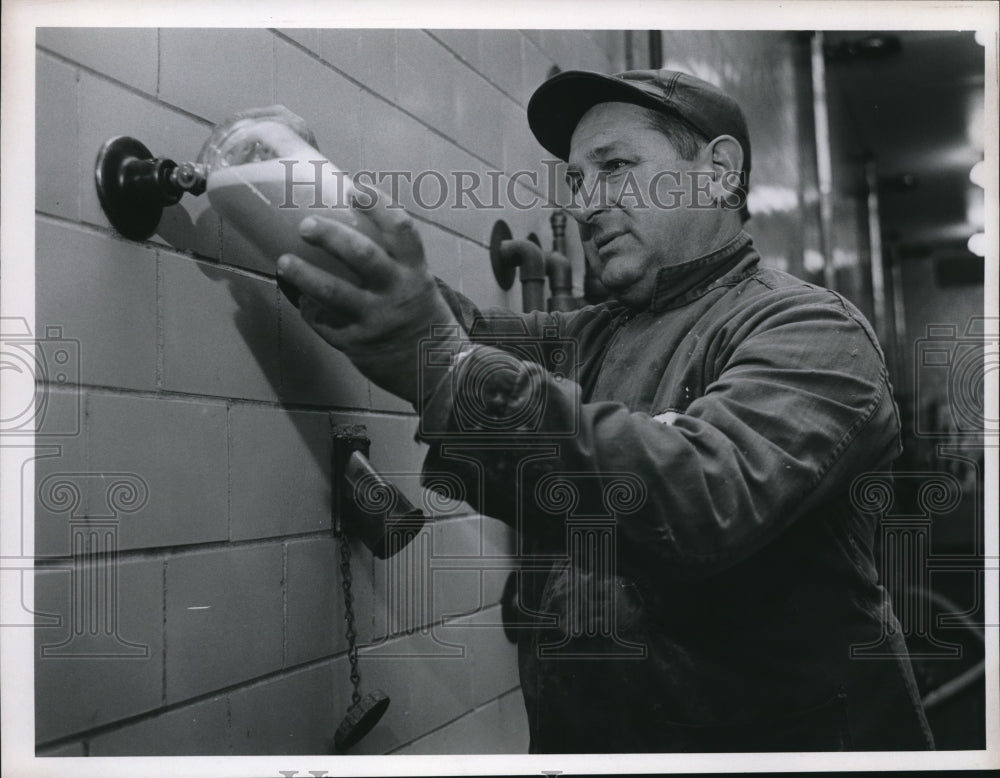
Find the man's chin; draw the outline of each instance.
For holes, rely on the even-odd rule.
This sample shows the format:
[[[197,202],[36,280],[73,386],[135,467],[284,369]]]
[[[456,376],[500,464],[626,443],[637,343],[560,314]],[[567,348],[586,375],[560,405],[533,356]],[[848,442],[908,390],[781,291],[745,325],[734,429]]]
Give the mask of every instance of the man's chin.
[[[642,278],[634,278],[619,276],[605,272],[601,277],[602,283],[614,299],[629,308],[640,309],[648,305],[650,295],[641,282]]]

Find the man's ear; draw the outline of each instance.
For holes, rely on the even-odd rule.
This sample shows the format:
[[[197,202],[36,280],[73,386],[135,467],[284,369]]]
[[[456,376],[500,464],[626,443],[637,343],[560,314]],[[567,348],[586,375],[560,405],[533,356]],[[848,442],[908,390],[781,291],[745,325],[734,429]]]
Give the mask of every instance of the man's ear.
[[[709,143],[714,176],[717,181],[726,179],[727,174],[738,173],[743,169],[744,154],[740,143],[730,135],[722,135],[717,137]]]
[[[723,135],[715,138],[705,148],[705,157],[711,160],[712,172],[712,180],[709,190],[713,199],[729,208],[736,208],[742,203],[745,196],[743,176],[743,165],[744,155],[740,143],[730,135]]]

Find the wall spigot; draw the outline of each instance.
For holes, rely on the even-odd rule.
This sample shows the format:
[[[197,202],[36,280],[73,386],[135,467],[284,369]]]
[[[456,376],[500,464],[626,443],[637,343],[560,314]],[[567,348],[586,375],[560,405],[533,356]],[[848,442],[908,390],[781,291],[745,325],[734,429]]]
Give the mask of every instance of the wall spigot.
[[[405,496],[373,467],[368,459],[369,440],[357,425],[337,426],[333,432],[333,489],[334,531],[336,535],[344,534],[360,539],[376,558],[385,559],[396,554],[412,541],[426,522],[423,512],[411,504]]]
[[[154,234],[160,221],[164,207],[176,204],[186,192],[196,196],[206,191],[206,166],[191,162],[176,163],[169,159],[155,157],[143,143],[126,135],[110,138],[99,150],[95,166],[95,180],[98,196],[103,210],[113,227],[124,237],[135,240],[143,240]]]

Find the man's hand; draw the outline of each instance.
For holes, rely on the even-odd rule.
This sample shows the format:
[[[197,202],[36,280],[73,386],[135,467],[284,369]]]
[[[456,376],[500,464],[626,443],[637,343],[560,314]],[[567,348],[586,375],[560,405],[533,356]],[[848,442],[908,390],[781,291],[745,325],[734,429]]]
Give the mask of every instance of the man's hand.
[[[358,231],[335,220],[309,216],[300,223],[300,234],[306,242],[326,250],[353,272],[358,279],[356,283],[340,278],[292,254],[281,255],[276,268],[279,279],[298,288],[302,294],[299,305],[302,317],[326,341],[346,354],[364,375],[378,385],[419,407],[424,394],[433,387],[425,370],[422,389],[420,385],[420,342],[432,336],[432,329],[442,324],[455,334],[447,340],[460,343],[465,337],[427,268],[421,241],[411,218],[399,209],[388,209],[385,196],[381,196],[358,218],[369,218],[381,232],[384,249]]]

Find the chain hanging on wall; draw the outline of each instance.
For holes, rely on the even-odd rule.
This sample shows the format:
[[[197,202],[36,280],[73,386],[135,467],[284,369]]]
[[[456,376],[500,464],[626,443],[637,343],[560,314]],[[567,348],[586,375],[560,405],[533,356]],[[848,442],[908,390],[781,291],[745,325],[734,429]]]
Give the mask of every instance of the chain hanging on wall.
[[[341,531],[338,536],[340,555],[340,566],[345,609],[346,636],[348,644],[348,658],[350,665],[350,679],[352,686],[352,703],[334,736],[334,745],[336,752],[342,753],[361,740],[380,720],[388,708],[390,700],[385,693],[378,689],[362,697],[360,689],[360,673],[358,667],[357,636],[353,603],[350,541],[346,535]]]
[[[426,519],[422,511],[413,506],[396,488],[379,474],[367,459],[370,444],[363,425],[340,425],[332,423],[333,534],[338,539],[352,692],[351,705],[335,734],[334,746],[337,753],[342,753],[362,739],[380,720],[389,706],[390,698],[379,689],[365,695],[361,694],[351,568],[351,538],[358,539],[377,559],[387,559],[400,551],[418,534]]]

